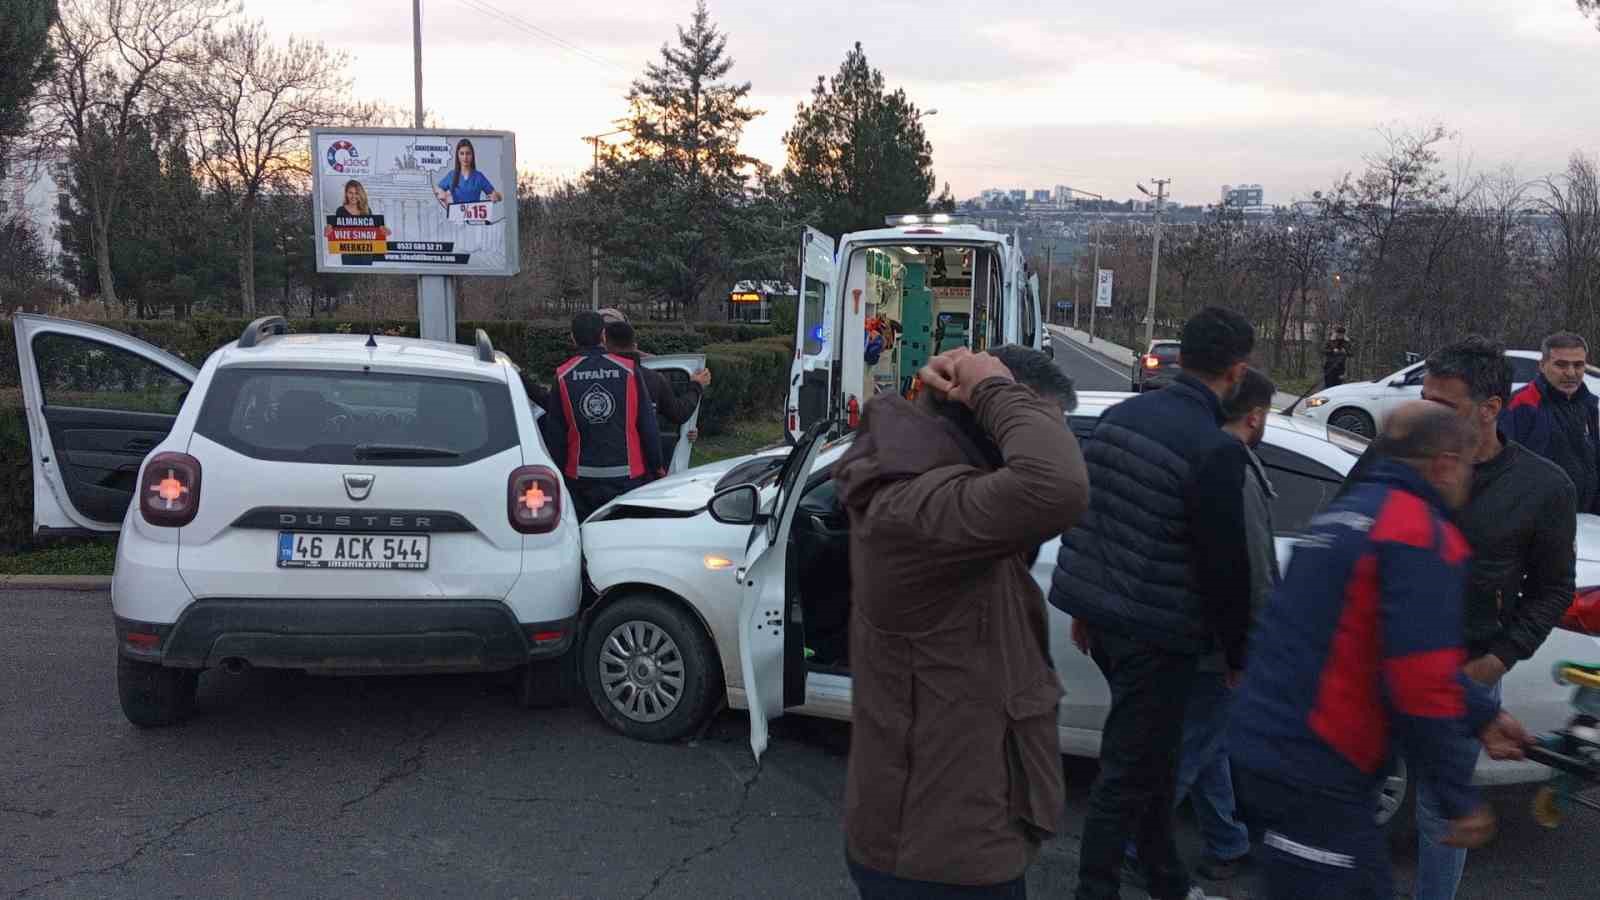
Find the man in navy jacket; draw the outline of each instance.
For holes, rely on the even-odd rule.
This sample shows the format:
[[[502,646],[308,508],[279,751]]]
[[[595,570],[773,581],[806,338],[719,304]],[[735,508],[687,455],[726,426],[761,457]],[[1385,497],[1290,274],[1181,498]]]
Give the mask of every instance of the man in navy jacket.
[[[1293,555],[1285,580],[1269,602],[1252,641],[1249,668],[1235,705],[1230,747],[1240,786],[1265,830],[1263,861],[1269,898],[1388,899],[1394,895],[1383,836],[1371,808],[1392,744],[1404,753],[1419,784],[1426,784],[1451,822],[1446,846],[1478,847],[1492,836],[1494,819],[1471,785],[1475,757],[1459,752],[1463,735],[1479,735],[1492,757],[1517,758],[1528,737],[1488,688],[1465,674],[1462,598],[1470,548],[1450,517],[1468,498],[1479,436],[1468,423],[1441,405],[1418,401],[1397,409],[1379,440],[1380,456],[1362,478],[1316,519]]]
[[[1577,510],[1583,513],[1600,512],[1600,401],[1586,388],[1587,346],[1581,335],[1560,333],[1548,336],[1543,342],[1539,376],[1512,396],[1498,423],[1507,438],[1562,467],[1576,488]]]

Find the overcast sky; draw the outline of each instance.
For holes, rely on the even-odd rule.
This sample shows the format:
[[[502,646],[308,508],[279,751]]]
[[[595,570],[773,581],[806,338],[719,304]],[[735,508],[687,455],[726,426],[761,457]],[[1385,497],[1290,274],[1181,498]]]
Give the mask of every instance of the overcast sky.
[[[1048,188],[1059,183],[1124,199],[1140,179],[1170,176],[1173,196],[1185,202],[1212,202],[1223,183],[1260,182],[1270,202],[1284,202],[1325,186],[1378,146],[1377,127],[1441,122],[1461,133],[1448,164],[1483,170],[1509,165],[1528,179],[1559,169],[1573,150],[1600,151],[1596,93],[1600,37],[1568,0],[1365,0],[1300,4],[1272,0],[1002,0],[990,4],[941,0],[710,0],[736,64],[731,77],[752,82],[752,104],[767,112],[746,131],[745,150],[779,167],[783,161],[782,135],[818,75],[834,72],[853,41],[862,41],[871,63],[935,117],[927,119],[937,176],[964,199],[987,187]],[[612,130],[628,84],[692,12],[693,0],[424,0],[424,104],[449,126],[516,131],[520,169],[553,176],[577,175],[590,159],[583,135]],[[245,0],[246,15],[263,18],[274,34],[313,37],[350,54],[357,96],[411,107],[412,37],[409,4],[402,0],[341,4],[315,0]]]

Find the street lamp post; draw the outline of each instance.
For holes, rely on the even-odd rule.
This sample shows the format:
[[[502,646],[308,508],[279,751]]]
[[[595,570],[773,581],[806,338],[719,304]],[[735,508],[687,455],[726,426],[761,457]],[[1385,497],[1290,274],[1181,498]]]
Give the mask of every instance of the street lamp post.
[[[1151,271],[1145,333],[1144,339],[1146,348],[1152,343],[1155,313],[1161,237],[1161,216],[1165,194],[1165,186],[1170,183],[1170,179],[1153,179],[1157,186],[1157,192],[1153,195],[1142,184],[1138,185],[1140,191],[1155,198],[1154,232]]]
[[[417,288],[416,298],[418,315],[419,336],[424,339],[451,342],[455,341],[456,305],[456,283],[453,276],[441,275],[419,275],[416,282]],[[412,0],[414,69],[414,127],[419,130],[424,127],[422,72],[421,0]]]
[[[598,311],[600,307],[600,287],[598,246],[591,244],[591,309]],[[593,144],[593,160],[591,174],[592,181],[597,180],[598,172],[598,152],[601,139],[630,132],[626,129],[619,129],[610,132],[588,136],[581,139]],[[591,184],[591,193],[594,185]]]
[[[1100,257],[1100,246],[1099,219],[1093,221],[1091,234],[1095,246],[1094,265],[1095,285],[1091,298],[1091,317],[1089,335],[1089,343],[1093,343],[1094,338],[1096,311],[1098,296],[1098,276]],[[1104,202],[1105,198],[1101,195],[1091,192],[1083,191],[1067,186],[1067,190],[1072,193],[1092,197],[1099,201]],[[1074,305],[1074,328],[1078,328],[1079,320],[1078,304],[1075,296]],[[1076,292],[1076,274],[1074,288]]]

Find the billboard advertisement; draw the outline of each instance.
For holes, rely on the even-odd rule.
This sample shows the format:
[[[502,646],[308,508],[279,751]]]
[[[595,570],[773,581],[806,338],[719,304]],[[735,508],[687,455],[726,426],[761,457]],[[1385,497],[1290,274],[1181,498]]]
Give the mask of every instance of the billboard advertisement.
[[[517,208],[514,134],[507,132],[344,128],[312,130],[313,204],[318,272],[346,274],[457,275],[508,276],[518,272]]]
[[[1114,274],[1113,270],[1099,268],[1097,280],[1096,307],[1101,308],[1110,308],[1112,304],[1113,294]]]

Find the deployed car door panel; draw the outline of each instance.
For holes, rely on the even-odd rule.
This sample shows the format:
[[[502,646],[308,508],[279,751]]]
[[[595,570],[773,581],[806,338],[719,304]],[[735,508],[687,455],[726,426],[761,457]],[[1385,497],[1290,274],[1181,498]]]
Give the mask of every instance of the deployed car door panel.
[[[670,473],[677,473],[689,467],[692,450],[691,433],[697,429],[698,419],[701,404],[697,403],[691,416],[678,426],[671,425],[662,418],[658,407],[658,416],[663,446],[663,459],[667,464]],[[706,356],[698,354],[682,354],[678,355],[648,357],[643,360],[645,366],[664,373],[676,394],[682,395],[688,392],[690,376],[706,367]]]
[[[118,530],[133,496],[138,470],[145,456],[168,435],[197,372],[181,360],[139,340],[99,326],[40,316],[20,315],[14,320],[31,449],[34,484],[35,533],[108,532]]]

